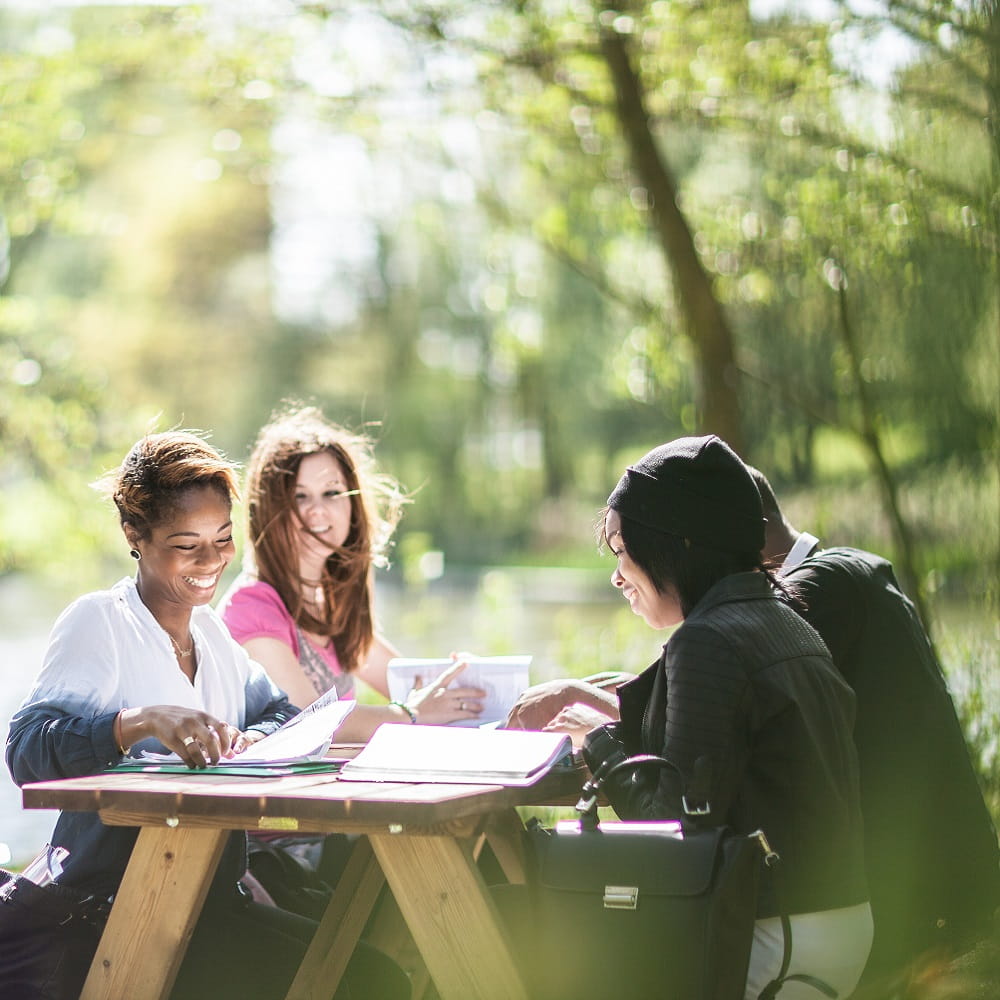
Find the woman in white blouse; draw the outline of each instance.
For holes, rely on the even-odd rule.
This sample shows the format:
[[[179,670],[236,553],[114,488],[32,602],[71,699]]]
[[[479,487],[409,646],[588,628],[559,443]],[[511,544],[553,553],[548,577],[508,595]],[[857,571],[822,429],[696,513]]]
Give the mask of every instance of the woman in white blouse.
[[[143,437],[103,483],[115,505],[137,573],[106,590],[79,598],[57,620],[37,683],[12,720],[6,748],[6,761],[17,784],[98,773],[143,750],[173,751],[195,769],[240,752],[297,713],[286,697],[236,642],[210,606],[221,575],[234,556],[231,510],[237,486],[233,466],[196,435],[176,431]],[[186,998],[221,994],[283,998],[317,925],[300,916],[250,902],[238,883],[246,868],[245,833],[231,836],[175,984],[174,996]],[[26,936],[17,961],[5,963],[4,986],[10,997],[76,998],[97,944],[98,929],[28,927],[35,914],[19,912],[17,895],[0,909],[0,937]],[[59,816],[51,842],[69,851],[59,883],[86,896],[108,900],[117,890],[137,836],[137,828],[104,826],[96,814],[64,812]],[[369,948],[355,954],[339,997],[367,995],[409,996],[407,979],[394,963]]]

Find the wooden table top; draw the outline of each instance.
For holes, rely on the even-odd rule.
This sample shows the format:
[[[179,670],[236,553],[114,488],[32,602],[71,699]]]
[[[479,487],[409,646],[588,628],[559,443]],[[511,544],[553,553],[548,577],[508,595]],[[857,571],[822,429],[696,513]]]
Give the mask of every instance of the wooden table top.
[[[24,808],[98,812],[108,825],[174,825],[174,820],[188,826],[205,826],[295,832],[360,831],[381,832],[437,832],[436,828],[519,805],[575,803],[584,775],[583,769],[556,769],[529,786],[339,781],[335,772],[259,778],[226,775],[111,773],[30,784],[21,789]]]

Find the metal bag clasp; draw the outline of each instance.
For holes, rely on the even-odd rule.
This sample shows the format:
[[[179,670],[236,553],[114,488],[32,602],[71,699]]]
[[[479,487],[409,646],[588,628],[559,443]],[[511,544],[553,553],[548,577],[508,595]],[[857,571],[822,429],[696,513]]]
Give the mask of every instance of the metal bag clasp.
[[[633,910],[637,909],[638,887],[605,885],[603,901],[604,908]]]

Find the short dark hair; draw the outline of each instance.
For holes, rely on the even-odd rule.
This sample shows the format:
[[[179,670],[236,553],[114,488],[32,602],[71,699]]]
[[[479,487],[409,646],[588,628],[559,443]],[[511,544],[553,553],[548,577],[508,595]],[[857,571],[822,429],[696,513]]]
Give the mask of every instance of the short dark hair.
[[[174,430],[145,436],[134,444],[120,466],[93,484],[112,499],[118,511],[122,526],[128,525],[136,531],[140,538],[148,538],[152,529],[167,520],[183,495],[192,489],[206,486],[214,488],[230,505],[238,496],[236,467],[194,432]]]

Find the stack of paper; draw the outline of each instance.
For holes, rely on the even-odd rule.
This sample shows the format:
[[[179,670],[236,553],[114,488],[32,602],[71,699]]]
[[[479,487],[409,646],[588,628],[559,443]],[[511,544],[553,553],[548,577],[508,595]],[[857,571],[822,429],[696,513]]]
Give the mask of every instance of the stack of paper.
[[[554,766],[572,763],[572,743],[568,734],[517,730],[451,728],[443,726],[384,724],[375,731],[369,742],[355,758],[344,763],[340,773],[343,780],[528,785],[537,780]]]
[[[295,765],[323,762],[334,736],[355,705],[353,700],[340,701],[325,696],[287,722],[273,733],[259,740],[244,751],[230,758],[223,758],[217,766],[203,769],[208,772],[217,769],[259,768],[277,765]],[[133,770],[158,765],[187,767],[176,753],[161,754],[145,752],[139,759],[123,761],[116,769]]]
[[[313,761],[324,758],[337,731],[355,706],[354,700],[333,700],[319,705],[316,701],[300,714],[294,717],[273,733],[258,741],[241,753],[227,760],[227,764],[242,765]]]

